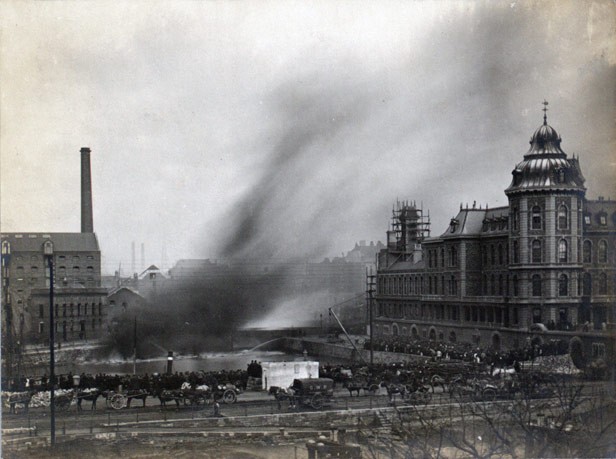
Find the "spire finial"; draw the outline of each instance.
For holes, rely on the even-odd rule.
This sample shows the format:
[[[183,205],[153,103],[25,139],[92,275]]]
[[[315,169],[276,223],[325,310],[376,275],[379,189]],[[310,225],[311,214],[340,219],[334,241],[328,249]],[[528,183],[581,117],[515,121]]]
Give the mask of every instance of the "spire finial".
[[[544,101],[542,103],[544,106],[545,107],[541,110],[544,111],[544,125],[547,125],[547,115],[548,107],[547,109],[548,103],[544,98]]]

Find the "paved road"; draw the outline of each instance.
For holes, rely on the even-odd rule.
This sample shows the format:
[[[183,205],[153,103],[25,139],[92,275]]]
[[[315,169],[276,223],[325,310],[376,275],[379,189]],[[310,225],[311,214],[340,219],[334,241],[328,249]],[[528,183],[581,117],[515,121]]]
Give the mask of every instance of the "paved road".
[[[179,419],[199,419],[213,417],[215,413],[213,406],[203,406],[193,407],[185,405],[161,407],[158,400],[148,396],[145,408],[139,400],[129,408],[117,410],[106,407],[104,399],[99,399],[97,410],[91,411],[89,402],[83,402],[83,412],[78,412],[74,404],[67,411],[56,413],[56,435],[110,432],[108,425],[118,425],[117,430],[129,430],[121,424],[142,421],[171,421]],[[239,395],[237,403],[230,405],[220,403],[220,414],[226,417],[306,412],[315,411],[308,407],[291,407],[287,400],[280,404],[265,392],[246,392]],[[32,428],[36,426],[39,436],[49,436],[49,408],[34,408],[28,413],[9,414],[3,411],[2,424],[3,429]],[[324,409],[358,409],[391,407],[389,397],[382,391],[373,396],[364,395],[350,397],[347,390],[339,388],[336,392],[331,404]],[[452,400],[448,393],[438,392],[432,395],[431,405],[451,404]],[[588,386],[586,390],[592,390],[593,386]],[[165,427],[158,424],[158,430]],[[23,438],[24,434],[13,436]],[[11,436],[6,434],[6,438],[10,440]],[[402,401],[398,397],[397,404]]]

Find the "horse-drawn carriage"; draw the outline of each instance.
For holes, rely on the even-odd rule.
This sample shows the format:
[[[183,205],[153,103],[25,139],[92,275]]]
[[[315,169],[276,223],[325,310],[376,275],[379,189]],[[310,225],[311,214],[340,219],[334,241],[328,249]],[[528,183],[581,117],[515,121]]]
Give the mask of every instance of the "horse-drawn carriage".
[[[279,402],[283,400],[289,400],[291,406],[295,407],[300,404],[311,407],[316,410],[320,409],[324,406],[330,403],[334,392],[334,381],[329,378],[303,378],[301,379],[295,379],[289,388],[272,388],[270,391]]]
[[[212,387],[205,385],[200,385],[193,387],[191,384],[184,382],[180,389],[163,389],[154,394],[160,401],[162,406],[166,406],[166,402],[175,402],[177,407],[182,403],[188,406],[209,405],[216,402],[221,401],[227,404],[232,404],[237,401],[237,397],[241,392],[239,388],[232,384],[219,384]]]

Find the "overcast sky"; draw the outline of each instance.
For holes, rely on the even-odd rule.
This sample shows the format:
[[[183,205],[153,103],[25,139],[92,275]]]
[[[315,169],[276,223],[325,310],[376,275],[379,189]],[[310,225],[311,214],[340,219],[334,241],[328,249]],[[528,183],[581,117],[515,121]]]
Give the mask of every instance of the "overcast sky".
[[[129,269],[131,241],[145,242],[147,263],[170,265],[179,258],[215,258],[232,253],[244,256],[334,256],[350,249],[357,240],[383,240],[395,198],[415,200],[431,212],[433,234],[440,234],[463,202],[504,206],[512,169],[527,150],[529,138],[542,121],[541,101],[549,100],[548,122],[561,134],[563,150],[580,156],[590,198],[601,194],[615,198],[616,142],[616,2],[608,0],[592,2],[464,1],[345,2],[133,1],[43,2],[2,0],[1,10],[1,222],[3,231],[79,231],[79,149],[91,146],[95,229],[103,252],[103,270]]]

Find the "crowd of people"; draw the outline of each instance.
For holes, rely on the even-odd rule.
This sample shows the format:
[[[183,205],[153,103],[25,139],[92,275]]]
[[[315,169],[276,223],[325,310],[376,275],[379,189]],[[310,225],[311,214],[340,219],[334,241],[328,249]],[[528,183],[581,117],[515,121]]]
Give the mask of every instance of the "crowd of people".
[[[410,341],[399,337],[392,336],[375,340],[373,350],[380,351],[408,354],[427,357],[432,360],[456,360],[468,362],[484,363],[488,365],[500,367],[513,366],[515,362],[531,360],[539,356],[562,355],[568,353],[568,343],[560,339],[548,341],[544,343],[528,343],[524,348],[508,350],[482,349],[467,343],[452,343],[423,340]],[[370,349],[371,345],[368,339],[364,344],[364,349]]]
[[[206,372],[201,371],[166,373],[159,373],[135,375],[125,375],[100,373],[95,375],[83,373],[76,375],[71,373],[55,376],[55,388],[65,390],[77,388],[81,390],[90,389],[98,389],[104,392],[121,390],[138,391],[138,390],[154,393],[164,390],[178,390],[186,383],[192,388],[204,385],[211,387],[226,384],[232,384],[241,389],[245,389],[248,374],[246,370],[222,370]],[[2,378],[2,391],[19,392],[31,391],[35,392],[49,390],[51,386],[49,378],[46,374],[37,378],[28,378],[24,376],[10,379]]]

